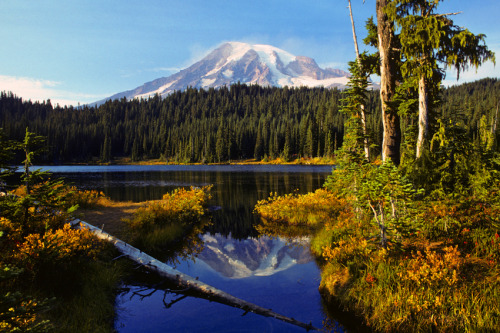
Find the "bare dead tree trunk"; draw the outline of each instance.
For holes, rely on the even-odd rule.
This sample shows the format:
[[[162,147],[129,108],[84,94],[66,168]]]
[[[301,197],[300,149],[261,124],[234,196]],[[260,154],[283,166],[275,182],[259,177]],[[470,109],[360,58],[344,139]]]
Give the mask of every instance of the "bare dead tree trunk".
[[[425,145],[427,141],[428,133],[429,112],[428,103],[428,93],[426,84],[425,75],[422,75],[419,81],[419,85],[418,89],[419,95],[419,107],[418,130],[418,135],[416,151],[416,157],[420,158],[424,149]]]
[[[379,228],[380,234],[380,242],[381,246],[385,249],[387,249],[387,240],[386,227],[385,218],[382,207],[380,203],[378,203],[379,213],[374,207],[371,202],[368,202],[369,207],[371,208],[374,215],[375,221],[376,221]]]
[[[362,125],[363,137],[365,157],[369,162],[370,158],[369,144],[366,118],[365,105],[362,104],[360,107],[360,117]],[[353,37],[356,55],[357,62],[360,67],[361,65],[361,61],[360,56],[357,39],[357,34],[356,34],[354,21],[352,11],[351,1],[348,0],[349,6],[348,5],[352,27]]]
[[[348,1],[348,5],[352,27],[353,37],[356,55],[359,64],[360,56],[359,50],[358,46],[357,37],[355,30],[355,26],[352,11],[351,1],[349,0]]]
[[[388,17],[384,10],[390,0],[376,0],[377,24],[378,46],[381,60],[380,66],[381,80],[380,96],[382,105],[383,136],[382,155],[383,160],[391,159],[395,165],[399,165],[400,161],[400,150],[401,138],[400,119],[396,109],[393,104],[393,100],[396,89],[396,65],[398,60],[394,50],[395,39],[393,23]]]
[[[492,128],[492,134],[494,134],[495,136],[497,129],[498,117],[499,111],[499,107],[500,101],[497,101],[496,114],[495,112],[494,122]]]

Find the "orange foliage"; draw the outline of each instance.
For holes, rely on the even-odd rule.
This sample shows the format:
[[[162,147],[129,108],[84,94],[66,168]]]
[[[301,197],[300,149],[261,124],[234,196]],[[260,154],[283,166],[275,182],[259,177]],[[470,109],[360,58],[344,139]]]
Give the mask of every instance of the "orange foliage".
[[[17,251],[14,256],[22,265],[30,270],[35,272],[43,265],[47,263],[53,265],[69,263],[73,258],[80,257],[95,258],[101,248],[101,242],[87,229],[78,230],[72,229],[69,224],[65,224],[61,229],[53,230],[49,230],[42,235],[38,234],[29,234],[22,243],[18,244]]]
[[[128,221],[129,227],[133,230],[145,229],[149,230],[167,223],[190,223],[202,216],[205,212],[204,204],[209,198],[209,193],[211,186],[200,188],[196,188],[192,187],[188,190],[183,188],[177,189],[173,192],[164,195],[162,200],[151,202],[145,207],[139,208],[135,213],[133,218]]]
[[[283,196],[279,196],[275,193],[271,193],[271,197],[265,200],[259,201],[254,210],[261,215],[264,219],[279,221],[285,221],[290,224],[306,224],[313,225],[319,223],[324,223],[332,217],[336,215],[339,209],[338,199],[331,192],[324,189],[319,189],[314,192],[303,195],[288,194]]]
[[[347,239],[343,240],[344,239],[340,240],[335,244],[330,245],[323,248],[323,257],[328,261],[333,261],[341,264],[346,265],[348,261],[353,260],[355,257],[357,260],[361,259],[361,261],[366,260],[370,260],[371,255],[373,248],[366,239],[351,236]]]
[[[412,258],[406,261],[401,261],[399,265],[405,268],[398,274],[403,281],[412,281],[418,286],[430,286],[437,287],[444,284],[451,286],[457,284],[458,280],[457,271],[459,271],[464,262],[462,257],[456,246],[454,247],[445,247],[442,254],[427,248],[424,253],[418,251],[414,253]]]

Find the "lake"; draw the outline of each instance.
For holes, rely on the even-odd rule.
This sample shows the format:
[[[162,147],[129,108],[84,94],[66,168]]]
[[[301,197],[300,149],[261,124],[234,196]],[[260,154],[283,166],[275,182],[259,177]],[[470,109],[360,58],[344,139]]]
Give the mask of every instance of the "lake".
[[[253,211],[257,201],[268,197],[270,193],[305,193],[320,188],[331,171],[332,166],[272,165],[256,165],[186,166],[157,165],[153,166],[51,166],[42,168],[65,178],[80,188],[101,190],[112,199],[120,201],[140,201],[158,199],[175,188],[187,186],[202,186],[213,184],[211,206],[211,224],[200,237],[203,241],[203,250],[194,258],[180,259],[175,268],[182,272],[242,299],[319,328],[332,321],[318,291],[320,280],[319,268],[308,250],[307,241],[303,239],[289,244],[283,240],[259,235],[253,227],[260,221]],[[117,315],[114,328],[120,332],[304,332],[303,328],[271,318],[258,315],[198,297],[185,297],[179,293],[151,289],[139,280],[126,285],[116,301]]]

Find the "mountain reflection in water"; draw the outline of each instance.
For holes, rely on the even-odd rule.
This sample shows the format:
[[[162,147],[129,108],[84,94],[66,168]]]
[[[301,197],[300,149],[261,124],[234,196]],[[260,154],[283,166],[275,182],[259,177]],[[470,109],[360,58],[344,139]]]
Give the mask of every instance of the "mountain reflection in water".
[[[244,240],[235,240],[230,237],[225,237],[218,234],[214,235],[206,234],[201,237],[204,242],[204,250],[198,255],[197,260],[201,260],[215,271],[228,278],[244,278],[252,276],[268,276],[287,269],[296,264],[305,264],[313,260],[308,248],[307,239],[296,240],[292,243],[288,243],[279,238],[271,238],[266,236],[262,236],[258,238],[248,238]]]
[[[292,166],[277,166],[157,166],[67,167],[55,168],[56,175],[68,177],[77,187],[101,190],[115,201],[141,201],[158,199],[178,186],[199,186],[213,184],[211,206],[221,208],[210,212],[212,223],[201,236],[203,249],[196,258],[183,259],[175,266],[178,270],[237,297],[306,323],[321,327],[329,320],[318,289],[320,281],[320,270],[308,249],[306,237],[291,243],[282,239],[260,236],[254,226],[260,221],[253,211],[257,201],[267,198],[269,194],[306,193],[321,187],[332,167]],[[122,287],[130,289],[116,298],[117,314],[114,328],[118,332],[304,332],[304,329],[270,318],[250,313],[243,315],[244,311],[201,298],[193,297],[180,298],[177,294],[152,293],[149,297],[139,297],[133,291],[142,290],[144,294],[149,294],[155,290],[143,290],[148,285],[138,286],[136,282]]]

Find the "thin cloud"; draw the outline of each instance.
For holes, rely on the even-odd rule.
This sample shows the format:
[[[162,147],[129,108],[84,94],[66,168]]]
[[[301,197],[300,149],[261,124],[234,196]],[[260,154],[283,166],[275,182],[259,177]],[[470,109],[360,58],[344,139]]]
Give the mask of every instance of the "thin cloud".
[[[154,72],[163,72],[174,73],[179,71],[183,69],[182,68],[176,67],[156,67],[158,68],[153,68],[147,71]]]
[[[42,102],[50,99],[52,104],[54,105],[58,104],[62,106],[67,105],[78,105],[79,102],[85,103],[105,97],[104,95],[96,95],[76,93],[59,89],[57,88],[63,84],[61,82],[39,79],[0,75],[0,91],[11,92],[17,96],[27,100],[37,101]]]
[[[122,73],[119,77],[126,78],[133,78],[145,73],[162,73],[173,74],[183,69],[184,68],[178,67],[156,67],[152,68],[149,68],[136,70],[132,72],[131,72],[122,71]]]

